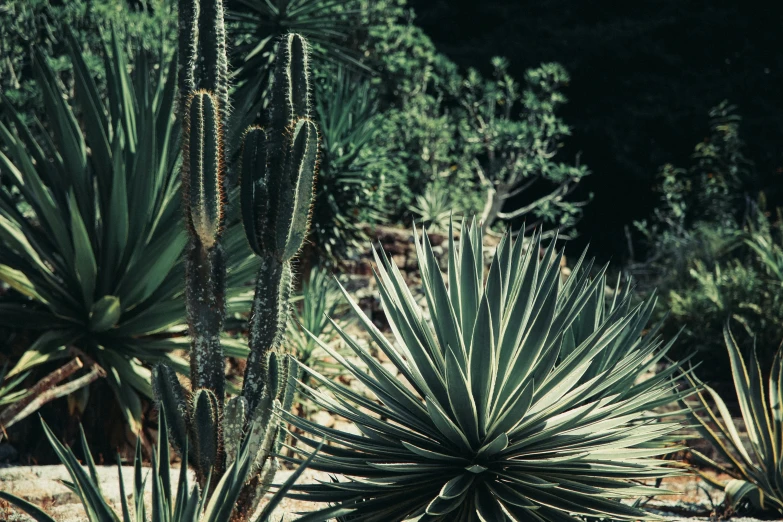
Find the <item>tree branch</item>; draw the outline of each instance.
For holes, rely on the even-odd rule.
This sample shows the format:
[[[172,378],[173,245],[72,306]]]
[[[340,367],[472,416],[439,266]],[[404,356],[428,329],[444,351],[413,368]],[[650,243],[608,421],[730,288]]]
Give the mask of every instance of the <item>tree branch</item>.
[[[8,428],[31,414],[50,401],[67,395],[95,381],[105,373],[98,365],[93,365],[90,373],[66,384],[56,386],[61,382],[74,374],[84,366],[81,360],[77,357],[68,363],[50,373],[35,384],[24,398],[10,405],[0,413],[0,425],[3,429]]]

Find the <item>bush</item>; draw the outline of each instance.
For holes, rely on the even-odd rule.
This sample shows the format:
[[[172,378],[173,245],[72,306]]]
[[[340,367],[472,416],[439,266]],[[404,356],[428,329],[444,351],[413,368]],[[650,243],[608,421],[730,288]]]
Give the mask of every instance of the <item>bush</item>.
[[[52,2],[48,0],[9,0],[0,7],[0,54],[4,57],[0,64],[0,89],[19,110],[23,120],[28,124],[33,117],[41,118],[44,108],[41,90],[34,72],[34,51],[41,53],[55,72],[63,73],[69,87],[73,78],[69,76],[68,48],[59,36],[65,27],[72,31],[82,50],[85,62],[102,95],[106,94],[105,90],[107,78],[102,63],[105,46],[110,44],[111,28],[116,31],[129,57],[135,58],[137,51],[146,50],[154,68],[164,66],[163,58],[171,55],[175,45],[176,17],[172,0],[147,0],[143,2],[124,0],[71,0],[64,2]]]
[[[780,270],[781,221],[768,217],[763,196],[754,194],[760,176],[743,153],[743,143],[740,137],[740,119],[734,107],[724,102],[712,110],[710,136],[695,147],[691,165],[685,169],[666,164],[659,173],[661,202],[650,221],[635,224],[646,237],[650,254],[646,261],[629,268],[641,281],[644,293],[655,287],[664,295],[659,312],[672,311],[665,330],[670,333],[683,330],[682,348],[699,352],[710,357],[713,362],[698,369],[703,378],[717,378],[726,382],[730,380],[728,360],[721,342],[721,332],[727,318],[732,317],[746,330],[747,335],[737,336],[742,349],[751,348],[755,337],[760,348],[759,357],[765,366],[771,362],[773,353],[770,349],[783,337],[783,281]]]

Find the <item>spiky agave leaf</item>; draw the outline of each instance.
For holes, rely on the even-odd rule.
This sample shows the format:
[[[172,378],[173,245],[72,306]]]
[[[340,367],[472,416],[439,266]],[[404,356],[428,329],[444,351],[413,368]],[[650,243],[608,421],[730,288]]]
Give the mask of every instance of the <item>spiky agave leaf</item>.
[[[66,345],[75,346],[103,367],[124,413],[135,430],[142,413],[140,396],[152,397],[146,365],[162,361],[185,371],[187,363],[169,353],[182,346],[179,339],[156,334],[184,331],[186,316],[181,283],[185,237],[181,229],[178,164],[180,124],[172,115],[176,91],[176,66],[151,74],[143,52],[137,58],[134,74],[129,73],[124,45],[114,36],[104,54],[108,99],[101,99],[78,42],[69,35],[67,41],[74,77],[74,99],[63,95],[55,73],[41,55],[36,58],[35,67],[47,109],[46,127],[33,128],[25,124],[6,98],[0,96],[0,107],[6,119],[0,125],[0,166],[10,182],[0,189],[0,279],[25,297],[21,300],[9,294],[0,299],[0,325],[28,329],[42,333],[21,362],[9,371],[9,378],[62,355]],[[244,238],[236,215],[229,215],[224,236],[225,255],[230,261],[227,301],[230,312],[248,312],[253,288],[242,288],[258,269]]]
[[[343,329],[339,329],[343,340],[369,369],[369,373],[326,346],[322,345],[377,397],[375,402],[306,368],[320,388],[307,391],[319,405],[354,422],[363,435],[358,436],[289,415],[287,421],[313,435],[333,440],[338,445],[326,447],[311,463],[312,468],[350,477],[347,481],[299,486],[295,497],[353,508],[352,520],[377,521],[497,521],[510,520],[568,521],[580,516],[609,516],[623,521],[649,517],[644,511],[620,500],[661,491],[635,482],[679,473],[654,457],[674,451],[669,437],[681,425],[661,420],[649,410],[682,397],[671,380],[676,365],[640,383],[638,378],[660,361],[668,348],[653,333],[642,334],[653,310],[654,300],[632,307],[629,292],[620,293],[609,303],[605,298],[603,269],[591,280],[591,263],[580,262],[569,279],[562,284],[558,255],[551,246],[539,257],[540,237],[514,242],[505,235],[485,272],[480,227],[463,227],[459,244],[450,240],[447,277],[442,276],[426,234],[416,240],[426,310],[418,305],[397,267],[385,255],[376,256],[378,287],[396,343],[388,341],[352,300],[351,305],[377,347],[386,354],[402,377],[392,374]],[[300,446],[315,444],[309,436],[299,436]]]
[[[701,435],[713,445],[719,453],[730,465],[723,466],[697,451],[691,450],[698,459],[733,478],[723,486],[726,493],[726,503],[735,508],[746,499],[758,509],[768,510],[783,514],[783,347],[778,349],[773,362],[766,392],[764,387],[761,368],[755,350],[751,354],[748,365],[727,325],[724,330],[724,338],[729,355],[736,392],[749,440],[749,449],[741,438],[726,404],[716,391],[700,382],[705,392],[698,393],[696,405],[688,404],[691,418],[695,421]],[[691,383],[698,382],[695,378],[689,377]],[[717,415],[711,404],[717,408]]]
[[[253,459],[247,444],[238,449],[233,463],[229,466],[209,497],[205,497],[197,483],[191,487],[186,464],[181,467],[175,492],[170,482],[169,443],[164,409],[159,412],[159,441],[152,453],[152,473],[144,479],[141,464],[141,445],[137,441],[136,454],[134,460],[134,483],[131,495],[127,495],[121,465],[118,458],[118,469],[121,511],[121,517],[112,509],[101,491],[95,467],[91,457],[89,448],[82,432],[82,450],[87,461],[88,469],[84,469],[70,448],[62,444],[43,421],[43,428],[52,447],[71,477],[69,488],[80,497],[88,522],[128,522],[146,520],[144,494],[147,479],[151,480],[151,490],[152,520],[163,522],[227,522],[234,520],[232,516],[240,491],[248,476]],[[301,475],[312,459],[308,459],[302,463],[270,499],[264,509],[257,517],[248,519],[254,522],[272,522],[272,512]],[[38,522],[54,522],[53,518],[36,506],[12,494],[0,491],[0,499],[7,501],[28,514]],[[313,522],[324,522],[334,515],[313,518]],[[135,517],[130,517],[129,498],[134,505]],[[322,443],[318,443],[312,455],[317,455]],[[332,510],[339,515],[342,511]]]

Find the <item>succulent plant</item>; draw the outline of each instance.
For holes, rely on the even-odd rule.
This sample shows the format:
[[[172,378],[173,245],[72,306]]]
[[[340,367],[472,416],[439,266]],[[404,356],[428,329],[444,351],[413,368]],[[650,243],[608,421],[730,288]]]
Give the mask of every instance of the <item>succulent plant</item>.
[[[748,365],[727,325],[724,330],[724,337],[730,360],[735,389],[748,437],[748,445],[742,440],[726,403],[715,390],[694,378],[690,378],[691,384],[699,384],[704,391],[698,394],[696,404],[688,404],[690,415],[702,436],[711,443],[726,464],[718,463],[695,449],[689,450],[698,460],[732,477],[726,484],[719,483],[707,476],[701,475],[712,484],[725,490],[727,505],[735,509],[744,502],[748,502],[757,509],[783,514],[783,348],[779,348],[772,364],[766,393],[761,368],[755,350],[751,354]]]
[[[309,51],[307,42],[298,34],[288,34],[279,41],[272,87],[272,99],[265,127],[248,127],[238,150],[241,158],[241,216],[248,244],[258,259],[258,274],[249,325],[249,352],[241,395],[225,400],[225,362],[220,334],[225,316],[226,260],[222,240],[227,204],[227,157],[231,148],[225,139],[229,107],[222,0],[183,0],[180,4],[180,110],[184,116],[182,179],[185,219],[189,236],[186,297],[192,342],[190,390],[183,387],[173,369],[161,364],[154,372],[155,393],[161,409],[171,419],[168,426],[174,446],[195,469],[201,487],[211,495],[217,479],[225,478],[236,462],[238,447],[247,452],[247,479],[242,481],[232,507],[236,521],[251,516],[274,479],[278,464],[276,456],[287,432],[279,423],[279,410],[290,411],[299,369],[280,346],[288,317],[292,275],[291,262],[301,247],[307,233],[318,159],[319,131],[310,117]]]
[[[212,490],[211,496],[195,484],[191,487],[186,464],[181,466],[176,489],[172,490],[169,445],[165,415],[161,414],[159,418],[159,437],[156,448],[152,451],[152,473],[145,477],[142,465],[141,443],[138,439],[134,461],[134,481],[129,504],[120,461],[118,455],[118,469],[121,511],[121,517],[113,510],[101,490],[96,468],[82,430],[81,447],[86,463],[87,471],[83,468],[71,449],[61,443],[44,422],[44,431],[54,451],[71,476],[70,488],[81,499],[88,522],[127,522],[148,520],[144,493],[148,477],[152,481],[151,520],[155,522],[230,522],[234,506],[251,468],[252,454],[248,445],[236,448],[234,460]],[[258,516],[246,520],[254,522],[272,522],[271,514],[304,470],[308,462],[304,462],[275,493]],[[40,508],[10,493],[0,491],[0,499],[10,502],[39,522],[56,522],[53,518]]]
[[[28,126],[6,98],[0,97],[4,121],[0,123],[0,166],[5,183],[0,188],[0,279],[14,290],[0,297],[0,326],[31,331],[34,342],[9,373],[10,377],[34,370],[74,349],[100,365],[133,432],[139,430],[143,397],[151,398],[149,365],[164,361],[187,373],[187,363],[171,351],[187,347],[188,340],[170,335],[185,330],[186,314],[181,283],[186,239],[178,226],[180,210],[178,172],[180,124],[172,116],[176,90],[176,67],[151,72],[143,51],[135,58],[136,69],[130,74],[124,44],[114,35],[103,56],[108,98],[101,98],[79,42],[66,32],[65,42],[72,64],[74,96],[65,95],[55,72],[41,54],[35,58],[35,70],[47,109],[46,120]],[[257,264],[244,239],[240,224],[235,217],[222,235],[230,262],[228,281],[232,283],[225,300],[233,313],[249,310],[241,284],[251,281]]]
[[[443,184],[431,183],[425,188],[424,194],[416,196],[416,205],[410,209],[417,216],[424,230],[431,233],[443,233],[447,232],[454,219],[458,219],[461,209],[457,208],[449,192],[448,186]]]
[[[654,307],[653,299],[632,307],[630,290],[616,293],[613,300],[606,299],[604,270],[590,278],[592,263],[580,261],[564,284],[559,266],[562,253],[555,253],[553,242],[540,257],[540,235],[531,240],[503,237],[486,272],[481,228],[465,225],[459,241],[449,240],[448,274],[442,276],[426,235],[415,237],[426,309],[419,306],[397,267],[385,255],[376,255],[378,288],[395,341],[388,340],[351,300],[350,304],[375,345],[391,360],[400,376],[378,363],[350,334],[338,328],[341,337],[366,370],[322,343],[324,348],[376,396],[374,401],[309,369],[305,369],[319,385],[305,390],[317,404],[353,422],[361,436],[287,415],[288,421],[310,435],[298,436],[298,451],[323,437],[334,442],[313,459],[311,468],[345,476],[344,480],[297,486],[295,498],[329,503],[353,512],[346,519],[372,521],[499,521],[510,520],[566,521],[585,516],[632,520],[648,517],[643,510],[620,500],[661,491],[635,482],[680,473],[656,457],[678,449],[671,436],[681,424],[660,419],[650,411],[691,392],[678,392],[671,377],[680,370],[676,363],[643,381],[640,376],[661,361],[671,343],[664,345],[653,330],[643,334]]]

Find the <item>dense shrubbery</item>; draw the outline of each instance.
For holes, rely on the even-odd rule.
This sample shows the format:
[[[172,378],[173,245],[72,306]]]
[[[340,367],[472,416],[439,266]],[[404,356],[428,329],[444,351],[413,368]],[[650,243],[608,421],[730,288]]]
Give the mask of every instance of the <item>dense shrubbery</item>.
[[[172,54],[176,29],[176,13],[170,0],[70,0],[66,2],[52,2],[48,0],[9,0],[0,7],[0,83],[0,89],[19,111],[27,123],[29,118],[40,117],[43,106],[40,87],[34,73],[34,49],[44,56],[51,67],[68,81],[72,78],[69,73],[68,48],[62,36],[64,27],[68,27],[82,47],[86,64],[100,89],[105,88],[106,76],[102,64],[104,47],[108,45],[112,27],[115,29],[128,55],[134,57],[142,50],[147,51],[150,64],[156,68],[162,65],[163,58]]]
[[[663,295],[661,311],[671,311],[666,329],[672,334],[683,328],[681,350],[694,350],[725,362],[702,368],[705,377],[726,379],[730,370],[723,346],[721,332],[727,319],[731,316],[745,331],[736,337],[742,349],[749,349],[756,339],[761,361],[768,365],[783,333],[783,283],[780,252],[782,241],[780,215],[766,208],[763,193],[758,192],[758,175],[749,159],[745,157],[740,132],[740,119],[734,107],[724,103],[712,109],[710,135],[695,148],[692,164],[686,169],[666,164],[659,173],[661,202],[650,221],[636,224],[648,241],[649,259],[645,262],[632,266],[630,270],[640,276],[646,290],[657,288]]]
[[[371,225],[390,220],[407,223],[417,216],[409,210],[430,186],[448,185],[451,202],[469,215],[485,215],[489,227],[498,217],[519,224],[527,218],[528,227],[540,223],[571,229],[579,216],[579,205],[567,198],[577,182],[587,173],[586,167],[554,162],[553,156],[571,130],[555,113],[565,99],[561,91],[568,78],[563,68],[551,63],[528,72],[523,88],[505,73],[506,62],[498,57],[494,82],[486,80],[474,69],[463,75],[451,61],[437,51],[429,38],[413,22],[414,18],[404,1],[384,2],[352,1],[348,3],[286,0],[273,8],[262,1],[229,3],[230,25],[238,74],[236,130],[258,116],[263,106],[268,64],[275,54],[271,37],[288,29],[300,31],[314,41],[314,76],[323,79],[317,92],[319,117],[324,124],[325,144],[319,192],[329,201],[316,200],[314,244],[335,259],[348,257],[364,236],[358,224]],[[341,78],[348,74],[334,71],[347,69],[360,87],[354,91],[340,86]],[[361,181],[354,174],[360,169],[363,174]]]

